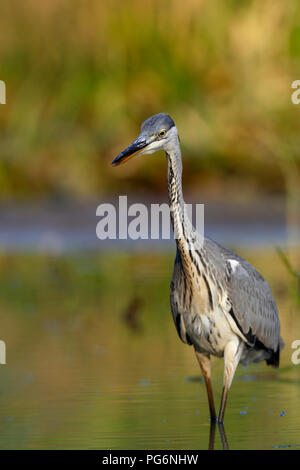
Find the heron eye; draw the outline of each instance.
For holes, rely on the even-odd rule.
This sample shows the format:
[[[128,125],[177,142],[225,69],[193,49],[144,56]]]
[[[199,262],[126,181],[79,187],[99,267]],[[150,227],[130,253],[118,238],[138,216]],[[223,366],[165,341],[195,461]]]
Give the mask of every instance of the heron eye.
[[[163,129],[159,131],[158,134],[159,137],[164,137],[166,133],[166,131],[167,130]]]

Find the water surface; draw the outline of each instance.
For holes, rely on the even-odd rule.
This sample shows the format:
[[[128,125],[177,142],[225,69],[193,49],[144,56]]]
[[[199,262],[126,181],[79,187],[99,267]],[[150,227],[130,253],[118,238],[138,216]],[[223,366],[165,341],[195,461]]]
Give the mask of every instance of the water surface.
[[[1,326],[0,338],[6,342],[7,364],[0,366],[0,448],[8,449],[204,449],[208,447],[210,427],[206,393],[192,348],[182,344],[178,338],[170,313],[168,293],[174,254],[152,253],[144,254],[93,253],[57,256],[29,254],[1,254],[0,259],[0,304]],[[268,367],[264,363],[238,368],[230,393],[225,418],[225,430],[230,449],[270,449],[277,448],[300,449],[300,367],[291,363],[291,342],[300,338],[300,319],[298,307],[290,288],[290,279],[274,251],[257,251],[248,253],[239,252],[256,265],[270,283],[279,307],[282,326],[282,335],[286,343],[279,371]],[[223,360],[213,359],[213,386],[217,404],[219,404],[222,386]],[[215,448],[222,448],[220,436],[216,431]]]

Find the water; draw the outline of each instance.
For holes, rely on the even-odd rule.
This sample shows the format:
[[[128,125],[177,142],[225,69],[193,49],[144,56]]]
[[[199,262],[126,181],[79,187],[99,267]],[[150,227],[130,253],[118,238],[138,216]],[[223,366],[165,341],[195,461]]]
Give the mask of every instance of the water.
[[[116,240],[100,241],[96,235],[96,226],[100,219],[96,214],[96,210],[99,204],[108,202],[113,204],[118,212],[119,200],[108,200],[104,199],[84,202],[64,201],[57,201],[38,203],[8,203],[0,204],[0,249],[7,252],[37,251],[45,253],[62,253],[77,252],[83,250],[112,251],[116,250]],[[256,201],[244,202],[234,200],[224,201],[214,201],[204,196],[204,203],[205,235],[225,245],[239,245],[257,247],[269,245],[285,245],[290,242],[290,232],[287,228],[284,199],[269,199]],[[174,249],[174,240],[151,239],[143,240],[129,240],[118,240],[119,249],[128,251],[155,250],[165,251]],[[150,214],[150,202],[160,204],[167,201],[159,200],[145,200],[139,197],[129,199],[128,206],[137,202],[145,204]],[[300,233],[300,227],[294,229]],[[197,202],[189,201],[194,204]]]
[[[54,256],[39,254],[0,255],[0,300],[1,326],[0,339],[6,342],[7,364],[0,366],[0,415],[1,449],[205,449],[209,447],[210,429],[206,392],[192,348],[182,344],[178,338],[170,313],[168,293],[174,254],[153,253],[139,254],[108,253]],[[291,363],[291,342],[299,338],[300,320],[298,308],[289,287],[290,279],[274,252],[265,250],[246,253],[240,252],[256,265],[270,283],[279,306],[282,326],[282,335],[286,343],[279,371],[261,364],[238,368],[229,396],[225,419],[226,438],[230,449],[300,449],[300,366]],[[216,403],[219,404],[222,386],[223,360],[213,359],[213,385]],[[219,450],[223,447],[220,433],[216,430],[214,447]]]

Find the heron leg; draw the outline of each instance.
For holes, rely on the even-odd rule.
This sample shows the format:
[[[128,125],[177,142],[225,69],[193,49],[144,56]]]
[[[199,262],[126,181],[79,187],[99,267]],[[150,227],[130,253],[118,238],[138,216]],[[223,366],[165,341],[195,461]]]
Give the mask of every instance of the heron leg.
[[[244,347],[244,344],[237,338],[229,342],[226,346],[224,352],[224,375],[223,388],[220,408],[218,420],[219,423],[223,423],[224,419],[224,415],[226,406],[228,392],[230,387],[238,364]]]
[[[195,350],[195,353],[202,372],[205,381],[208,399],[209,403],[210,415],[211,421],[216,421],[216,415],[214,402],[213,393],[211,382],[211,367],[210,358],[209,354],[201,353]]]

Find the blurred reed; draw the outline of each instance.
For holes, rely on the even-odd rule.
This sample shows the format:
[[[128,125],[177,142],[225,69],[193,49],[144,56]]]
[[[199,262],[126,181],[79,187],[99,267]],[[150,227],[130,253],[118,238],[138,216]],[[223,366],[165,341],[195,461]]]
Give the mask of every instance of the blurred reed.
[[[278,246],[277,248],[277,252],[282,262],[286,268],[290,276],[291,282],[291,290],[294,297],[298,302],[300,306],[300,272],[296,270],[287,255]]]
[[[7,84],[7,105],[1,106],[0,123],[0,190],[2,198],[29,197],[86,197],[117,191],[160,191],[165,189],[165,178],[161,177],[162,167],[159,159],[145,160],[143,164],[135,162],[118,172],[110,170],[110,162],[114,155],[136,135],[141,120],[156,112],[169,112],[177,123],[185,156],[185,183],[191,191],[209,187],[214,194],[220,192],[225,185],[239,190],[248,186],[253,192],[287,193],[289,206],[297,207],[299,200],[299,107],[291,103],[291,82],[300,77],[300,29],[298,21],[300,9],[298,0],[283,2],[279,0],[253,0],[213,2],[207,0],[165,1],[113,0],[109,2],[53,0],[12,1],[2,4],[0,22],[0,77]]]

